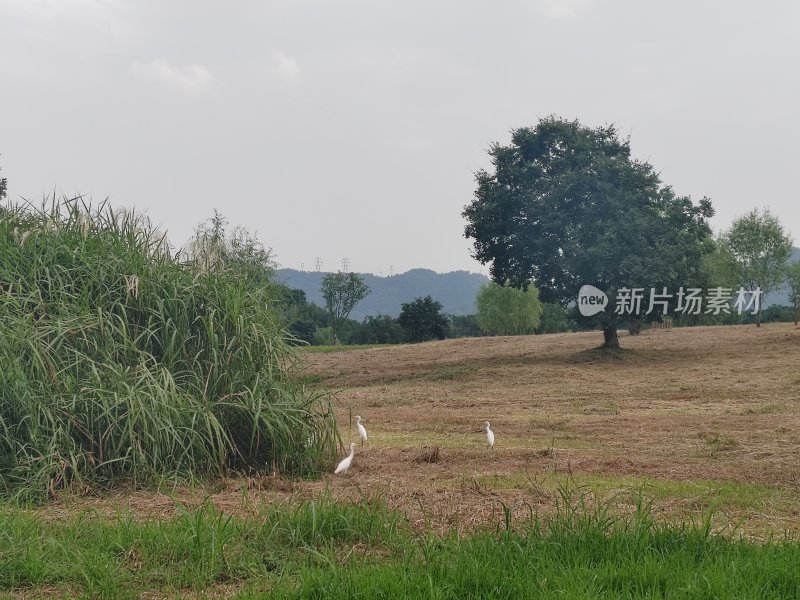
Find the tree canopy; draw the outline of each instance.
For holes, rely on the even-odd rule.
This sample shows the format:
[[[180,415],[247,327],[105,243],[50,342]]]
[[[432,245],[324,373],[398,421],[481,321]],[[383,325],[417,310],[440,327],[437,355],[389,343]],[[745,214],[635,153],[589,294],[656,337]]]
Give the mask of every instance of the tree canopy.
[[[413,342],[419,342],[436,339],[445,339],[448,327],[448,319],[441,313],[442,304],[429,295],[423,298],[418,298],[409,303],[403,303],[401,313],[398,318],[398,322],[406,332],[407,340]]]
[[[762,211],[754,210],[734,221],[730,229],[721,236],[721,247],[723,252],[728,254],[732,263],[732,270],[737,279],[737,284],[751,290],[759,289],[764,293],[774,290],[784,282],[786,275],[786,263],[792,251],[792,239],[784,230],[777,217],[765,209]],[[760,326],[761,303],[759,303],[755,325]]]
[[[629,139],[622,139],[613,125],[592,128],[553,116],[542,119],[536,126],[513,130],[511,145],[493,144],[489,150],[493,171],[480,170],[476,175],[477,187],[473,200],[462,212],[467,221],[465,236],[474,240],[474,258],[489,266],[492,280],[526,290],[531,284],[538,288],[541,300],[566,306],[576,300],[580,286],[591,283],[608,294],[612,308],[618,287],[658,288],[691,284],[700,278],[700,262],[709,245],[711,232],[706,220],[713,215],[710,199],[704,198],[696,206],[689,197],[678,196],[662,182],[651,165],[631,158]],[[607,347],[619,346],[616,332],[619,316],[609,309],[591,318],[603,328]]]

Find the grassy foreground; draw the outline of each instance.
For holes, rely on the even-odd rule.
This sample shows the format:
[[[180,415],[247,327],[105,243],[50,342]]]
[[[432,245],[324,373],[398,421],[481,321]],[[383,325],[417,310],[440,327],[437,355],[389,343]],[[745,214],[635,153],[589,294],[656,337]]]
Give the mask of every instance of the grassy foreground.
[[[244,518],[223,514],[208,503],[169,520],[136,521],[127,513],[110,520],[84,513],[61,520],[44,520],[15,507],[0,511],[0,592],[38,596],[133,598],[147,591],[169,596],[264,598],[387,598],[791,598],[800,596],[800,542],[784,540],[759,545],[711,533],[710,521],[691,525],[662,524],[652,520],[647,503],[640,502],[634,515],[613,517],[604,507],[592,508],[565,492],[556,515],[500,525],[465,538],[452,534],[441,537],[413,531],[405,518],[372,499],[353,504],[336,503],[325,497],[293,506],[266,507]]]

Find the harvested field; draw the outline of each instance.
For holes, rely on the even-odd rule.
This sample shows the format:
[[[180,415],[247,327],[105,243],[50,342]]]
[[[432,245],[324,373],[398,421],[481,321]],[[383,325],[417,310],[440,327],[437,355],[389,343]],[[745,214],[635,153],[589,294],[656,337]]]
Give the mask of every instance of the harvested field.
[[[623,350],[611,353],[596,350],[600,333],[463,339],[332,353],[308,353],[305,377],[316,387],[336,390],[334,401],[343,442],[357,439],[353,417],[360,413],[371,436],[347,474],[314,482],[292,482],[270,477],[228,480],[211,489],[116,492],[102,498],[69,498],[38,510],[53,515],[87,506],[109,514],[125,506],[141,516],[173,514],[176,499],[185,504],[199,503],[207,494],[222,509],[236,513],[262,504],[329,493],[339,499],[381,496],[420,527],[471,529],[501,522],[508,506],[517,519],[551,509],[565,486],[587,492],[587,498],[611,498],[621,511],[632,510],[639,490],[654,501],[654,513],[664,519],[700,519],[713,508],[715,529],[734,528],[752,538],[800,531],[800,329],[784,324],[762,326],[708,327],[648,331],[637,337],[622,336]],[[488,419],[496,435],[495,449],[487,450],[481,425]]]

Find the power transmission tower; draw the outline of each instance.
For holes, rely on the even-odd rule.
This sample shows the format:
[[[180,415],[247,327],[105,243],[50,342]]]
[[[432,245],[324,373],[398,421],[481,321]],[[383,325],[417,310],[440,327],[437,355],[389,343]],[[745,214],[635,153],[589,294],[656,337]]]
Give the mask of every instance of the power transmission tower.
[[[347,273],[349,268],[350,260],[346,257],[342,259],[342,262],[343,272]]]
[[[301,261],[300,270],[301,272],[305,272],[304,265],[303,261],[302,263]]]
[[[315,260],[315,269],[318,273],[321,269],[322,265],[322,260],[320,257],[316,257]]]

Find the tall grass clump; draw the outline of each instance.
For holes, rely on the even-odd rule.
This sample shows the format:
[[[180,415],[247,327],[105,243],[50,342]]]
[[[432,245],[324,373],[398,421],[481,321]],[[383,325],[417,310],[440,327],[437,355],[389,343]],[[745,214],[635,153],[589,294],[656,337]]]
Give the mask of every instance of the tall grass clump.
[[[255,280],[247,270],[201,260],[189,260],[172,251],[166,239],[145,218],[130,211],[114,211],[106,202],[95,208],[80,198],[51,201],[40,208],[27,203],[0,208],[0,492],[37,499],[74,484],[106,482],[116,479],[188,478],[219,475],[230,469],[266,469],[308,475],[330,460],[335,432],[328,399],[293,382],[294,358],[272,305],[270,286]]]

